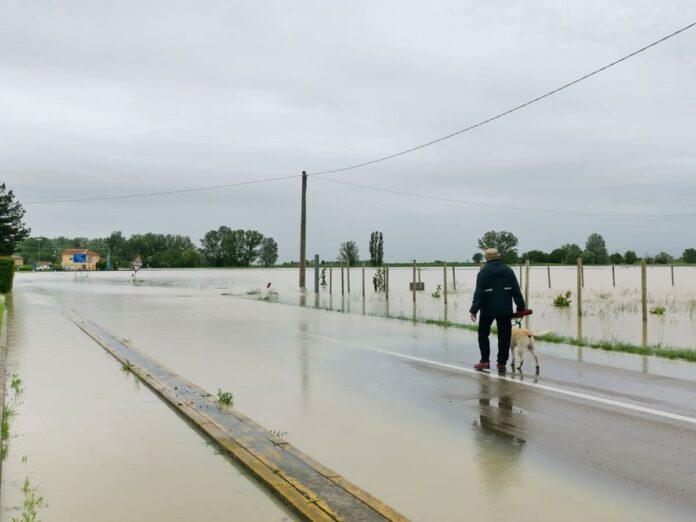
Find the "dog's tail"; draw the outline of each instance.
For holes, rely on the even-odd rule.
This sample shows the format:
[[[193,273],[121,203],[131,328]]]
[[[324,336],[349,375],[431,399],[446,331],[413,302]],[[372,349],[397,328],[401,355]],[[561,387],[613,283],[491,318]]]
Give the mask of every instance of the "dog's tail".
[[[542,337],[551,333],[551,331],[549,330],[545,330],[543,331],[532,331],[531,334],[532,336],[537,337]]]

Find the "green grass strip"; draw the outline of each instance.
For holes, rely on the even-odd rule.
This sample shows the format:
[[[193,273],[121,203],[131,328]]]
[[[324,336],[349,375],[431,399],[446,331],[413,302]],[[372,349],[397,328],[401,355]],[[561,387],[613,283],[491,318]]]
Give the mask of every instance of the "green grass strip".
[[[645,346],[618,341],[595,341],[585,338],[566,336],[551,333],[546,335],[536,337],[540,340],[551,343],[564,344],[582,347],[648,356],[653,356],[676,360],[682,360],[690,362],[696,362],[696,350],[664,346],[649,345]],[[476,332],[478,328],[477,325],[432,319],[416,319],[416,323],[440,326],[447,328],[456,328]],[[412,318],[405,316],[396,316],[392,318],[414,322]],[[491,332],[496,332],[495,326]]]

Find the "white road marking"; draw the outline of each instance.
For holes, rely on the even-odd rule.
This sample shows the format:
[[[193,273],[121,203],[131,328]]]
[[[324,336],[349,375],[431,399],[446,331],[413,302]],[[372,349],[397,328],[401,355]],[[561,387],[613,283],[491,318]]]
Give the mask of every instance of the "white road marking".
[[[607,398],[564,389],[539,383],[515,379],[495,373],[487,373],[461,366],[381,349],[354,342],[303,332],[303,334],[319,339],[391,356],[410,361],[459,372],[469,373],[479,375],[485,375],[490,378],[502,380],[517,384],[558,394],[638,412],[688,423],[696,425],[696,418],[663,411]]]

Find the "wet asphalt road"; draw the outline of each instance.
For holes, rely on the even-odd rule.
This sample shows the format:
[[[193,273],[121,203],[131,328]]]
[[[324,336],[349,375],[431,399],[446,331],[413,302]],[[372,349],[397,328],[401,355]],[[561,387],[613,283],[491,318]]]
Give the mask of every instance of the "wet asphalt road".
[[[478,358],[475,336],[469,332],[398,321],[172,289],[112,288],[106,285],[28,286],[20,290],[41,293],[57,307],[71,307],[211,392],[219,387],[235,392],[235,406],[267,427],[285,432],[292,443],[416,520],[460,520],[475,512],[487,520],[557,520],[561,509],[565,520],[681,520],[689,520],[696,511],[696,365],[621,355],[593,354],[591,350],[540,344],[541,372],[509,373],[503,378],[470,370]]]

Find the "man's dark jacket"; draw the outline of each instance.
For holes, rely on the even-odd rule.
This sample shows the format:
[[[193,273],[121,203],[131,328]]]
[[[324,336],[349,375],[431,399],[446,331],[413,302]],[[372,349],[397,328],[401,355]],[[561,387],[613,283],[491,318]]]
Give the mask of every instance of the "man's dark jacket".
[[[516,277],[512,269],[499,260],[489,260],[478,273],[476,287],[470,313],[475,314],[480,311],[482,316],[504,318],[513,316],[512,302],[514,301],[518,309],[525,309],[525,303]]]

